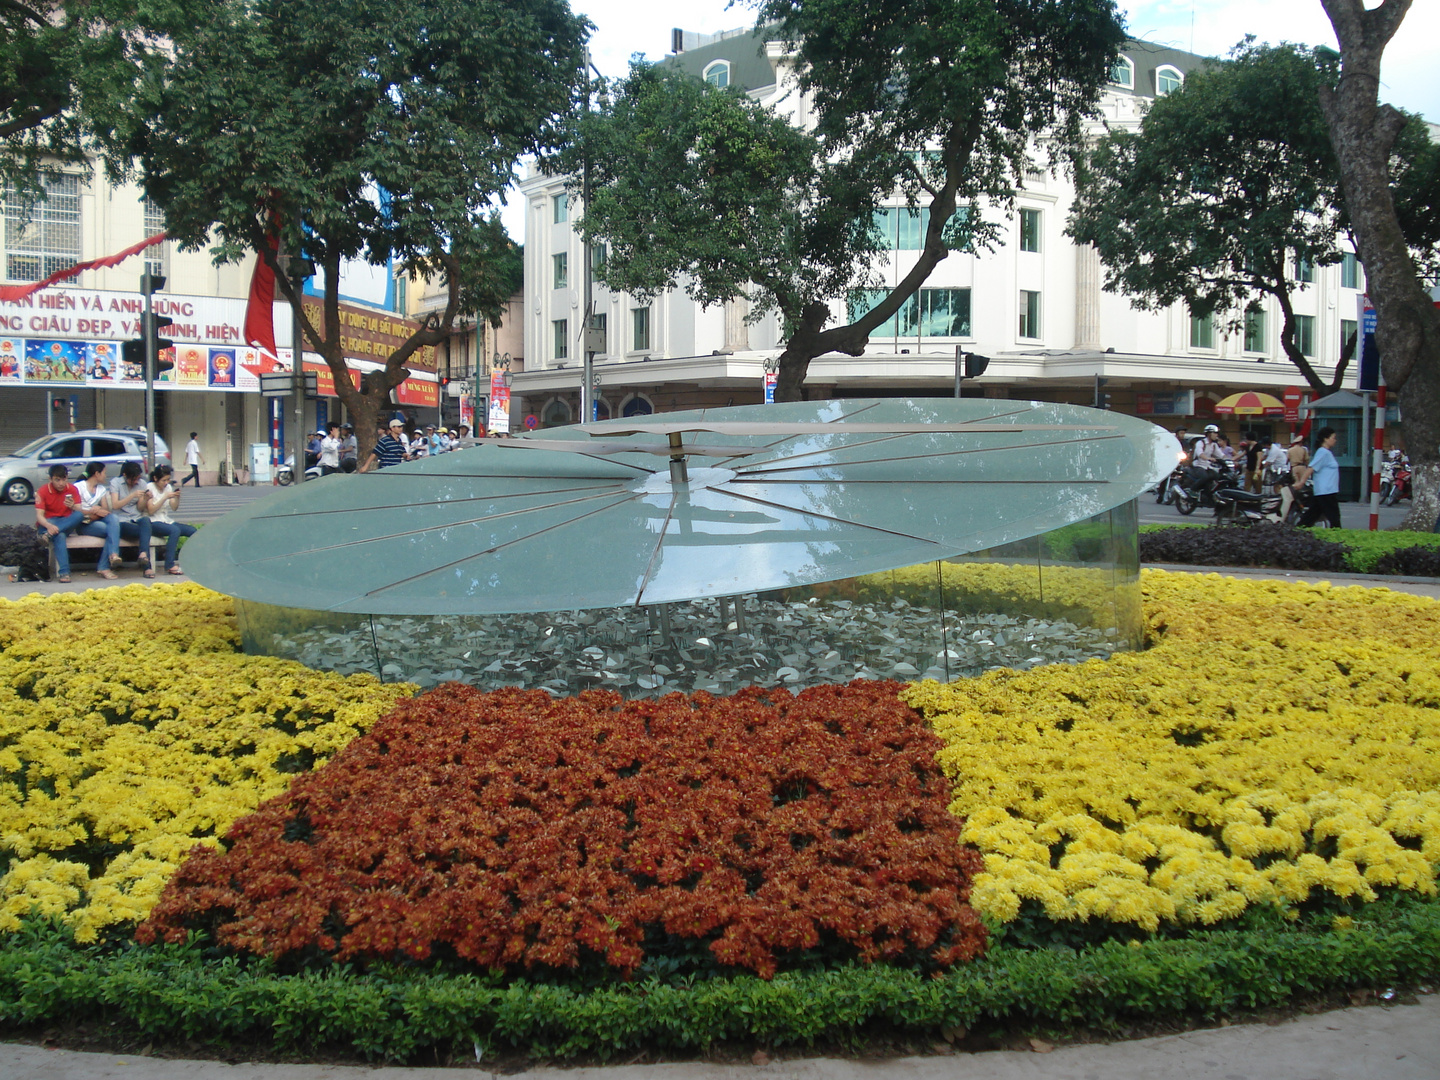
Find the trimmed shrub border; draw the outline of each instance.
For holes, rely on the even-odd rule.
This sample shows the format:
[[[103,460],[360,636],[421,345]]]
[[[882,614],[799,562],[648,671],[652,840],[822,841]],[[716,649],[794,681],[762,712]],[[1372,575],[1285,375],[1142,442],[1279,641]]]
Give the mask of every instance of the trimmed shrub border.
[[[1180,565],[1272,567],[1277,569],[1383,575],[1440,576],[1440,534],[1408,531],[1382,532],[1354,529],[1303,529],[1265,524],[1247,526],[1191,523],[1141,525],[1140,554],[1142,562]]]
[[[0,1020],[12,1027],[103,1019],[117,1038],[268,1041],[287,1049],[344,1048],[370,1059],[407,1061],[422,1053],[452,1051],[484,1056],[516,1049],[537,1057],[610,1056],[644,1047],[694,1052],[731,1039],[773,1046],[857,1042],[873,1024],[911,1035],[941,1035],[947,1028],[1010,1024],[1033,1028],[1086,1027],[1113,1030],[1138,1018],[1220,1017],[1283,1003],[1294,997],[1365,987],[1408,985],[1440,974],[1440,903],[1411,901],[1359,914],[1346,929],[1271,927],[1073,950],[1026,951],[998,945],[984,958],[934,978],[885,966],[853,966],[812,973],[782,973],[769,981],[746,975],[671,986],[655,980],[588,990],[407,969],[357,974],[345,967],[293,975],[278,975],[270,964],[208,958],[198,943],[113,950],[77,947],[62,930],[33,927],[0,945]]]

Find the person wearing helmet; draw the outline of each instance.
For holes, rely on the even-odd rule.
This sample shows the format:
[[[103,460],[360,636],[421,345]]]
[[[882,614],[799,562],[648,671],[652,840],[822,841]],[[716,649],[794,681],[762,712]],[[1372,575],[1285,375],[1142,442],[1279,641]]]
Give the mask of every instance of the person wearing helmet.
[[[1194,461],[1198,464],[1206,464],[1217,467],[1224,458],[1223,447],[1220,437],[1220,430],[1216,424],[1208,424],[1204,429],[1204,441],[1197,445],[1194,454]]]

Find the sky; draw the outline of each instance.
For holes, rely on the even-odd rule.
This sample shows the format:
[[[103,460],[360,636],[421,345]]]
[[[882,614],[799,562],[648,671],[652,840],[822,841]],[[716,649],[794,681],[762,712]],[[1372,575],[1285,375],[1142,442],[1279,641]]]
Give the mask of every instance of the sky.
[[[1335,37],[1319,0],[1119,0],[1131,37],[1204,55],[1223,56],[1248,33],[1262,41],[1335,46]],[[588,16],[595,25],[591,40],[592,63],[606,76],[623,76],[634,52],[654,61],[667,55],[673,26],[704,34],[754,25],[753,8],[723,0],[691,0],[680,6],[669,0],[570,0],[573,9]],[[1440,123],[1440,77],[1437,73],[1437,44],[1440,40],[1440,0],[1415,0],[1402,26],[1388,46],[1382,67],[1381,99]],[[512,236],[523,238],[523,210],[513,197],[502,215]]]

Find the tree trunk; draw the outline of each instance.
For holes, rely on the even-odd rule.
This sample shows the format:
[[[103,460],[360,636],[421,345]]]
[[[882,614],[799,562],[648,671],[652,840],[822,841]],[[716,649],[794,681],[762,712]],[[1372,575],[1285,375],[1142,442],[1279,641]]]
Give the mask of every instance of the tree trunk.
[[[1400,397],[1406,449],[1414,466],[1412,510],[1405,527],[1432,529],[1437,513],[1437,481],[1440,477],[1440,317],[1420,282],[1396,213],[1390,189],[1389,157],[1406,118],[1394,108],[1378,104],[1380,62],[1385,47],[1398,28],[1411,0],[1389,0],[1367,11],[1362,0],[1321,0],[1339,39],[1342,69],[1338,88],[1321,87],[1321,103],[1340,170],[1341,186],[1366,279],[1367,292],[1377,312],[1376,341],[1386,382]]]

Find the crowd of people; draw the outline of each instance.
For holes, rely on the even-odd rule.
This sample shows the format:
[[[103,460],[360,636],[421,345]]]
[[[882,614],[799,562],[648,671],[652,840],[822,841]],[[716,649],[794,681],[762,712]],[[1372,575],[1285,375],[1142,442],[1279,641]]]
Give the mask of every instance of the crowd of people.
[[[1176,435],[1191,461],[1202,466],[1234,468],[1247,490],[1258,493],[1268,491],[1281,494],[1281,518],[1287,517],[1295,496],[1309,484],[1312,495],[1299,522],[1300,527],[1311,527],[1323,516],[1330,527],[1341,528],[1339,501],[1340,470],[1332,449],[1338,441],[1338,433],[1333,427],[1322,427],[1316,433],[1316,451],[1311,456],[1304,433],[1293,434],[1287,446],[1282,439],[1243,439],[1234,448],[1216,424],[1209,424],[1200,435],[1191,436],[1185,428],[1177,429]]]
[[[404,422],[397,418],[391,420],[386,427],[378,428],[376,442],[365,462],[358,469],[363,472],[392,467],[401,463],[475,446],[484,438],[484,431],[473,436],[468,425],[460,424],[453,433],[446,427],[427,426],[424,430],[416,428],[412,435],[407,435]]]
[[[180,486],[174,483],[173,466],[163,463],[154,467],[146,481],[139,462],[124,462],[118,476],[109,478],[107,462],[93,461],[86,466],[84,479],[72,484],[65,465],[51,465],[48,482],[36,492],[36,526],[53,548],[59,583],[71,582],[68,539],[71,534],[92,536],[102,540],[96,571],[99,577],[114,580],[122,561],[120,549],[122,539],[138,543],[138,566],[146,579],[157,576],[151,560],[152,537],[165,536],[164,570],[171,575],[184,574],[178,563],[178,542],[198,531],[195,526],[175,521],[181,498]]]

